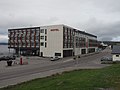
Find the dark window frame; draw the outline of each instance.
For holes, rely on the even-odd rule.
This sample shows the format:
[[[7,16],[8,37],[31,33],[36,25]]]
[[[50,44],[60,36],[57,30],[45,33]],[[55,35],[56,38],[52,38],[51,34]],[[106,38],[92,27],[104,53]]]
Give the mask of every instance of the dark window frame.
[[[119,57],[119,55],[116,55],[116,57]]]
[[[44,42],[42,42],[41,41],[40,46],[44,46]]]
[[[45,41],[45,49],[47,47],[47,43]]]
[[[45,34],[47,34],[47,29],[45,29]]]
[[[44,29],[40,29],[40,33],[44,33]]]
[[[45,41],[47,41],[47,36],[45,36]]]

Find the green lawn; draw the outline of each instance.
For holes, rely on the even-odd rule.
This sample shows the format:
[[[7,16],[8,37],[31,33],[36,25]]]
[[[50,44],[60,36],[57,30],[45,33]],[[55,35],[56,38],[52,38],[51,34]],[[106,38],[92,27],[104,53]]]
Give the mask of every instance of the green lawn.
[[[68,72],[66,72],[60,75],[54,75],[49,77],[38,79],[37,79],[27,82],[21,84],[0,89],[1,90],[95,90],[97,88],[114,88],[116,90],[120,90],[120,64],[116,64],[112,65],[112,66],[101,69],[89,70],[80,70]]]

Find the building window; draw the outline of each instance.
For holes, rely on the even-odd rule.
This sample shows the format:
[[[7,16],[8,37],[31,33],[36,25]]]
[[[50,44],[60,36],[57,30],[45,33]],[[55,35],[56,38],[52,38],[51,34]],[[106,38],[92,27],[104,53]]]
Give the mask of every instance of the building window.
[[[43,41],[44,37],[45,36],[40,36],[40,40],[41,38]]]
[[[45,34],[47,34],[47,29],[45,29]]]
[[[39,46],[39,44],[40,43],[36,42],[36,46]]]
[[[36,39],[39,40],[39,36],[36,36]]]
[[[119,57],[119,55],[116,55],[116,57]]]
[[[34,43],[32,41],[31,46],[34,46]]]
[[[44,46],[44,42],[41,42],[40,45],[43,46]]]
[[[45,36],[45,41],[47,41],[47,36]]]
[[[44,33],[44,29],[42,29],[41,28],[40,33]]]
[[[45,41],[45,47],[47,47],[47,43]]]
[[[32,29],[31,32],[32,35],[34,33],[34,29]]]

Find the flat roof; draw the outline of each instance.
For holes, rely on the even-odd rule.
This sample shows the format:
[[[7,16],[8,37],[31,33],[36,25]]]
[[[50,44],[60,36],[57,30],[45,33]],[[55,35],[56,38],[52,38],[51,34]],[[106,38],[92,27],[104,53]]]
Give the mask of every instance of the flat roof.
[[[114,45],[112,50],[112,54],[120,54],[120,45]]]
[[[8,29],[8,31],[15,30],[27,29],[32,29],[39,28],[41,27],[37,27],[33,26],[35,27],[28,27],[24,28],[26,27],[22,28],[24,27],[18,28],[12,28],[14,29],[10,28],[12,29]]]
[[[69,26],[63,24],[63,26],[74,29],[75,30],[85,35],[91,36],[96,38],[98,37],[94,35],[86,32],[84,31],[82,31],[78,29],[73,28]]]
[[[59,25],[64,26],[75,30],[81,33],[82,34],[90,36],[97,38],[98,37],[94,35],[86,32],[84,31],[82,31],[78,29],[72,27],[62,24],[60,24],[56,25],[58,24],[54,25],[46,25],[46,27],[49,26],[58,26]],[[14,29],[10,28],[12,29],[8,29],[8,31],[12,30],[16,30],[27,29],[32,29],[36,28],[45,27],[45,25],[43,26],[32,26],[28,27],[24,28],[26,27],[22,28],[24,27],[18,28],[12,28]]]

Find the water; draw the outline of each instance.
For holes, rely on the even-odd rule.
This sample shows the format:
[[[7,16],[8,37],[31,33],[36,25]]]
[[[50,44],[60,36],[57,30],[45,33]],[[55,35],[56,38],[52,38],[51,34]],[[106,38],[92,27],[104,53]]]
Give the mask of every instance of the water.
[[[10,50],[9,52],[8,45],[0,45],[0,55],[4,55],[3,54],[5,55],[11,53],[15,52],[13,51],[15,50],[11,49]]]

